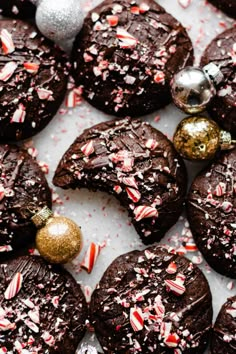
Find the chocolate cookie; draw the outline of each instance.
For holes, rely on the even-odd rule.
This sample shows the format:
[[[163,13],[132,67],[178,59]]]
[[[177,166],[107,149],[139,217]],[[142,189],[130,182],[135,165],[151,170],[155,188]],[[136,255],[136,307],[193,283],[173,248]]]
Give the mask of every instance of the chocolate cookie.
[[[232,278],[236,278],[236,244],[235,246],[236,233],[236,149],[223,154],[218,159],[213,162],[196,177],[192,185],[188,196],[187,209],[190,226],[197,245],[199,249],[203,254],[207,262],[218,272]]]
[[[193,61],[193,51],[191,41],[182,25],[153,0],[146,3],[142,1],[106,0],[90,12],[86,18],[82,29],[76,38],[72,53],[72,60],[73,64],[72,73],[77,85],[83,85],[84,97],[95,107],[109,114],[120,116],[140,116],[156,110],[168,104],[171,100],[169,83],[175,73],[187,65],[191,65]]]
[[[230,132],[236,137],[236,121],[235,117],[236,105],[236,83],[235,79],[236,69],[235,63],[236,53],[236,27],[234,27],[225,31],[216,37],[209,45],[206,49],[202,57],[201,62],[202,66],[212,62],[219,66],[224,76],[224,80],[217,86],[217,94],[210,103],[208,110],[211,117],[219,123],[221,127]]]
[[[19,140],[30,137],[44,128],[56,113],[65,95],[68,75],[65,54],[51,42],[44,38],[33,25],[27,23],[20,20],[2,20],[0,23],[0,37],[1,41],[0,58],[0,84],[1,88],[0,97],[0,141],[11,141]]]
[[[231,17],[236,18],[236,4],[235,0],[208,0],[208,1]]]
[[[228,299],[226,303],[222,307],[220,313],[219,313],[214,326],[211,347],[211,354],[235,354],[236,350],[236,296]]]
[[[36,8],[29,0],[0,0],[0,13],[4,16],[14,17],[25,18],[32,18],[35,16],[35,12]]]
[[[48,265],[41,257],[25,256],[6,262],[0,266],[1,328],[1,334],[0,349],[2,353],[19,353],[70,354],[75,353],[78,344],[85,332],[85,322],[87,318],[87,305],[83,294],[80,287],[68,272],[58,267]]]
[[[5,145],[0,145],[0,249],[2,252],[20,248],[33,240],[37,230],[31,221],[31,215],[30,211],[34,211],[46,205],[51,208],[51,193],[44,174],[34,159],[26,152],[15,146]]]
[[[146,354],[151,353],[202,354],[206,346],[211,328],[212,312],[211,293],[206,279],[202,272],[185,258],[177,255],[171,250],[163,247],[157,246],[141,251],[133,251],[116,258],[105,272],[91,298],[91,322],[95,329],[96,334],[105,353],[139,353]]]
[[[122,120],[115,120],[101,123],[86,130],[74,142],[62,158],[56,170],[53,181],[55,185],[65,189],[85,187],[94,190],[106,191],[117,197],[123,206],[127,208],[133,224],[145,245],[160,240],[168,229],[176,222],[181,213],[186,189],[187,179],[185,167],[182,160],[175,150],[171,142],[160,132],[147,123],[126,118]]]

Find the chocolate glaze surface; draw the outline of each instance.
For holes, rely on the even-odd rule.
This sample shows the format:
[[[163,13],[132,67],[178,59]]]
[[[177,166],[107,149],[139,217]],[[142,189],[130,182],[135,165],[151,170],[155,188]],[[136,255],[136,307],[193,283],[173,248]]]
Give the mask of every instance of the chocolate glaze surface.
[[[236,19],[236,4],[235,0],[207,0],[210,2],[215,6],[227,14],[227,15]]]
[[[4,16],[11,17],[28,18],[32,18],[35,16],[35,12],[36,8],[29,0],[0,0],[0,10],[2,15]]]
[[[175,150],[171,142],[160,132],[147,123],[126,118],[127,119],[115,120],[101,123],[86,130],[74,142],[63,156],[56,170],[53,180],[55,185],[65,189],[72,188],[88,188],[92,190],[99,190],[108,192],[116,196],[123,206],[127,208],[133,224],[145,245],[160,240],[168,229],[176,222],[181,213],[187,184],[187,178],[184,163]]]
[[[232,278],[236,278],[236,246],[235,246],[236,232],[236,149],[229,152],[223,153],[196,177],[192,184],[188,197],[187,206],[187,210],[188,218],[192,232],[198,247],[204,256],[207,262],[218,272]]]
[[[78,344],[85,332],[85,322],[87,318],[87,305],[83,294],[79,286],[69,273],[60,267],[48,265],[41,257],[35,256],[23,256],[0,265],[1,336],[0,334],[0,348],[8,353],[17,353],[21,350],[22,352],[42,354],[74,354]]]
[[[66,55],[50,41],[43,37],[33,25],[19,20],[0,20],[0,27],[1,38],[0,59],[0,141],[14,141],[24,139],[32,136],[41,130],[46,126],[56,113],[64,97],[66,91],[68,71]],[[9,37],[12,44],[9,54],[6,54],[5,41],[9,47]]]
[[[90,309],[92,325],[94,325],[96,334],[105,353],[149,353],[162,354],[181,353],[192,353],[203,354],[211,329],[212,313],[211,294],[207,281],[202,272],[185,258],[175,254],[172,248],[168,250],[160,246],[154,246],[142,251],[132,251],[115,259],[105,272],[92,296]],[[185,287],[182,294],[175,294],[167,285],[169,279],[175,282],[178,277],[182,277],[183,283],[178,285]]]
[[[169,83],[175,73],[187,65],[191,65],[193,61],[193,50],[191,42],[183,26],[154,1],[145,1],[146,7],[142,1],[106,0],[88,14],[85,20],[83,28],[76,38],[71,58],[73,63],[72,74],[77,85],[83,85],[84,97],[95,107],[109,114],[120,116],[140,116],[156,110],[168,104],[171,100]]]
[[[25,151],[16,146],[10,145],[0,145],[0,247],[1,251],[5,252],[20,248],[28,244],[33,240],[36,233],[36,229],[34,225],[31,221],[31,212],[39,209],[46,205],[51,209],[51,193],[44,174],[34,159]]]

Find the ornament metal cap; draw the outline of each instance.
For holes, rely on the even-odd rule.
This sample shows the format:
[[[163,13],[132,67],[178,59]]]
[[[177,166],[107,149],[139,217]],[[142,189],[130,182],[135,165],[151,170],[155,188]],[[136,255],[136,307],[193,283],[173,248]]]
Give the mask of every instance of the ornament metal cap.
[[[213,63],[210,63],[203,67],[203,70],[205,73],[214,84],[215,85],[217,85],[223,80],[224,76],[222,72],[220,70],[218,66]]]
[[[46,223],[49,218],[53,216],[53,212],[46,206],[45,206],[34,215],[31,218],[32,221],[38,229],[43,227]]]

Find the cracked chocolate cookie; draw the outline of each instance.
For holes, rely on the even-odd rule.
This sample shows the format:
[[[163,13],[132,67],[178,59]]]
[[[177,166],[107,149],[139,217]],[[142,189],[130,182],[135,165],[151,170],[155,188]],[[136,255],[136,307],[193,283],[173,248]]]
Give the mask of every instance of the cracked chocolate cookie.
[[[211,331],[212,312],[211,293],[207,280],[201,271],[186,258],[178,256],[172,249],[157,246],[148,248],[143,251],[133,251],[120,256],[114,260],[105,272],[97,287],[92,295],[90,308],[91,314],[91,324],[95,327],[95,332],[105,353],[117,353],[121,354],[136,353],[146,354],[150,353],[165,354],[174,353],[203,354]]]
[[[109,114],[120,116],[140,116],[156,110],[171,102],[171,97],[169,84],[174,74],[185,66],[193,64],[193,49],[190,39],[182,25],[153,0],[146,2],[142,1],[106,0],[90,12],[86,18],[82,29],[76,38],[72,53],[72,74],[77,85],[82,85],[84,97],[95,107]]]

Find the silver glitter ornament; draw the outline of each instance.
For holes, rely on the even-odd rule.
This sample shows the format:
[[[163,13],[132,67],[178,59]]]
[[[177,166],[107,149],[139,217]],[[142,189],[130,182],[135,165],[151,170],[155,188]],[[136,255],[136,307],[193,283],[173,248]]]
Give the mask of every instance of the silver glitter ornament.
[[[95,347],[90,345],[86,343],[84,343],[82,344],[80,349],[76,351],[76,354],[98,354],[98,352]]]
[[[194,114],[202,112],[205,110],[210,101],[216,93],[215,85],[222,81],[223,75],[219,69],[215,64],[211,63],[203,68],[203,69],[195,67],[186,67],[176,74],[174,76],[171,82],[171,92],[173,100],[176,106],[185,112],[190,114]]]
[[[50,39],[57,42],[72,38],[79,32],[82,26],[83,22],[83,16],[79,0],[41,0],[33,2],[37,5],[36,17],[36,22],[37,26],[42,33],[43,34]]]

